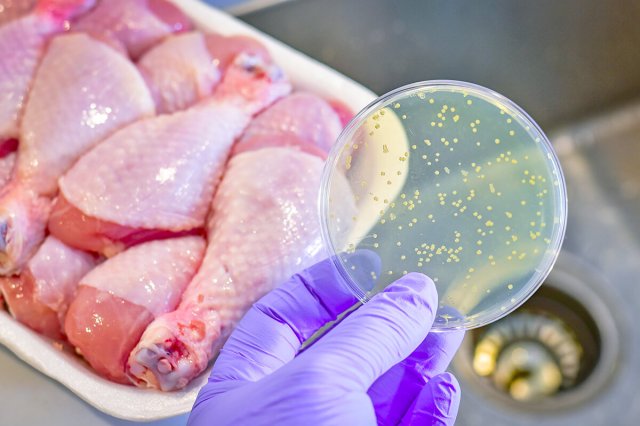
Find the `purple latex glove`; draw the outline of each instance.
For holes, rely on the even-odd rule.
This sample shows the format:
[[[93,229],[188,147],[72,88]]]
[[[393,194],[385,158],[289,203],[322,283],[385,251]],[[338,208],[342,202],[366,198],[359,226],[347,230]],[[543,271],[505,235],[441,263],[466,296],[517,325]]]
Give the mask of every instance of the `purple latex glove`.
[[[421,274],[411,273],[398,280],[355,311],[305,351],[300,352],[302,343],[328,322],[356,303],[356,299],[341,282],[330,261],[325,260],[294,276],[287,282],[258,301],[240,322],[221,351],[207,384],[201,389],[189,419],[188,425],[302,425],[349,425],[394,424],[449,425],[454,423],[460,400],[459,384],[453,375],[444,372],[461,342],[464,332],[428,333],[438,305],[437,294],[433,281]]]

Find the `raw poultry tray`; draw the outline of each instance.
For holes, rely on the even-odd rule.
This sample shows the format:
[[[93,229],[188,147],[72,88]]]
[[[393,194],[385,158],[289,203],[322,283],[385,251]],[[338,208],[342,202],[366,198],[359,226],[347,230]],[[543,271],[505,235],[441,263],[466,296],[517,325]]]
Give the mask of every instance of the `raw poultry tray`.
[[[323,159],[348,117],[371,101],[375,95],[347,78],[234,19],[195,0],[166,1],[69,1],[41,0],[33,11],[0,23],[0,91],[0,288],[6,309],[0,310],[0,342],[29,364],[58,381],[96,408],[124,419],[151,420],[189,411],[219,346],[250,304],[289,275],[323,256],[316,205]]]

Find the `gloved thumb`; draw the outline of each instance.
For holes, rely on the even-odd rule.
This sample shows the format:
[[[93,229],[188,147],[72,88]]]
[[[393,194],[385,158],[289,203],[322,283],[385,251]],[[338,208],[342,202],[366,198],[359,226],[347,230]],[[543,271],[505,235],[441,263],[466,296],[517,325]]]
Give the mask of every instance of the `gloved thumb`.
[[[456,378],[450,373],[446,372],[436,376],[426,383],[401,421],[400,425],[425,425],[452,426],[455,422],[460,402],[460,387]]]
[[[432,280],[422,274],[411,272],[390,285],[382,292],[378,294],[344,320],[308,350],[295,359],[299,367],[309,370],[316,370],[329,381],[338,383],[346,389],[366,391],[379,376],[412,353],[425,338],[431,328],[438,305],[437,291]]]

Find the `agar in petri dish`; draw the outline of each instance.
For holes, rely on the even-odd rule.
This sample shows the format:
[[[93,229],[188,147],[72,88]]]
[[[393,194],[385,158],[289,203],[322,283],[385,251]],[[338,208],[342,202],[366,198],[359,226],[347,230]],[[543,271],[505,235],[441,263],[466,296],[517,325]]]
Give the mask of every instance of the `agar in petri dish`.
[[[433,326],[435,330],[475,328],[497,320],[515,309],[534,293],[549,273],[558,255],[566,226],[567,204],[565,183],[559,163],[550,143],[540,128],[522,109],[506,98],[488,89],[468,83],[452,81],[428,81],[405,86],[380,97],[357,115],[341,134],[325,166],[320,197],[320,212],[324,242],[333,256],[336,267],[359,299],[363,302],[408,272],[420,272],[432,277],[438,291],[440,304]],[[375,269],[369,261],[361,265],[349,260],[357,250],[366,250],[380,258]]]

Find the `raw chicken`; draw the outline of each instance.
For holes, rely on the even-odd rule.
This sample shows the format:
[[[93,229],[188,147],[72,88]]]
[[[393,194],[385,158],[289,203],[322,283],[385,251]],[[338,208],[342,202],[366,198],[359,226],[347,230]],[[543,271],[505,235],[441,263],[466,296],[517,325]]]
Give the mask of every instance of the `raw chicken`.
[[[241,35],[224,36],[219,34],[212,33],[208,33],[205,37],[207,48],[213,60],[220,69],[224,70],[232,63],[238,54],[243,52],[252,56],[260,58],[263,62],[270,63],[272,59],[267,49],[258,41],[250,37]]]
[[[146,330],[128,360],[128,373],[136,385],[158,388],[166,391],[182,388],[194,377],[204,370],[235,324],[253,302],[297,271],[310,265],[324,256],[319,226],[316,203],[323,163],[318,157],[287,148],[265,148],[232,157],[213,202],[209,230],[209,245],[200,270],[185,292],[177,310],[157,318]],[[345,209],[349,208],[349,198],[345,197]]]
[[[256,58],[242,54],[227,72],[225,78],[212,98],[186,111],[141,121],[114,134],[81,159],[60,181],[60,197],[53,210],[49,223],[50,232],[64,242],[77,248],[100,252],[108,256],[141,241],[170,236],[175,233],[202,231],[211,199],[233,141],[240,135],[254,114],[289,92],[290,86],[278,68],[262,66]]]
[[[12,180],[3,190],[0,196],[0,276],[19,269],[42,240],[52,197],[57,192],[57,180],[77,159],[94,145],[116,130],[131,122],[154,113],[153,101],[140,74],[128,60],[104,44],[82,34],[57,36],[51,43],[38,70],[24,114],[17,160]]]
[[[62,327],[67,309],[75,294],[79,280],[97,264],[97,258],[91,254],[70,248],[52,237],[48,237],[29,261],[19,276],[9,277],[0,277],[0,292],[4,294],[7,303],[11,312],[16,319],[33,329],[51,338],[59,339],[63,337]]]
[[[16,19],[26,14],[33,9],[33,8],[37,0],[0,0],[0,26],[8,22]]]
[[[167,0],[101,0],[91,12],[84,16],[72,27],[74,31],[85,32],[98,39],[103,41],[134,59],[138,58],[143,52],[169,35],[173,33],[190,30],[191,26],[189,18],[177,7]]]
[[[205,368],[235,323],[255,300],[296,271],[315,262],[323,255],[316,206],[316,201],[323,164],[319,159],[298,151],[309,151],[323,158],[341,129],[340,117],[325,101],[311,94],[297,93],[280,100],[252,121],[238,144],[243,146],[238,151],[258,150],[235,156],[229,163],[223,180],[213,200],[208,231],[209,243],[202,266],[186,291],[177,310],[156,319],[147,329],[128,360],[129,374],[136,385],[169,390],[182,388]],[[351,217],[354,207],[345,181],[345,216]]]
[[[57,188],[56,179],[74,163],[80,154],[84,153],[96,143],[128,123],[154,114],[154,105],[144,82],[134,66],[107,46],[83,34],[72,34],[57,37],[53,40],[39,68],[25,113],[18,157],[18,177],[33,183],[40,194],[53,194]],[[54,104],[65,108],[51,108]]]
[[[343,102],[336,99],[332,99],[328,101],[331,106],[338,115],[340,119],[343,128],[347,126],[347,125],[351,120],[354,116],[354,113],[349,106],[348,106]]]
[[[93,4],[95,0],[41,0],[36,10],[31,13],[0,27],[0,56],[1,60],[0,69],[0,151],[7,151],[7,141],[15,147],[19,134],[19,124],[22,116],[26,98],[37,67],[44,52],[46,44],[53,35],[64,30],[68,20],[84,12]]]
[[[15,153],[11,153],[3,157],[0,157],[0,192],[4,186],[10,181],[15,162],[15,158],[16,154]]]
[[[197,101],[211,95],[221,76],[218,66],[213,61],[206,47],[204,35],[198,32],[192,32],[169,37],[146,53],[140,60],[138,64],[139,69],[152,93],[158,113],[169,113],[181,110],[193,105]]]
[[[76,296],[68,310],[65,322],[65,331],[69,340],[99,374],[121,383],[129,383],[125,373],[125,366],[129,353],[136,344],[147,325],[156,317],[175,309],[184,289],[193,277],[201,261],[205,246],[204,238],[194,236],[150,242],[134,247],[102,263],[82,279]]]
[[[234,155],[243,152],[270,146],[288,146],[324,158],[342,130],[340,118],[334,109],[326,101],[314,94],[302,92],[296,92],[276,103],[257,117],[248,128],[234,148]]]
[[[171,113],[191,106],[201,99],[210,96],[232,59],[242,52],[260,57],[266,62],[270,62],[270,56],[264,47],[254,39],[242,36],[225,37],[214,34],[205,34],[198,32],[193,32],[169,37],[146,53],[139,61],[138,66],[150,89],[156,104],[156,108],[159,113]]]

